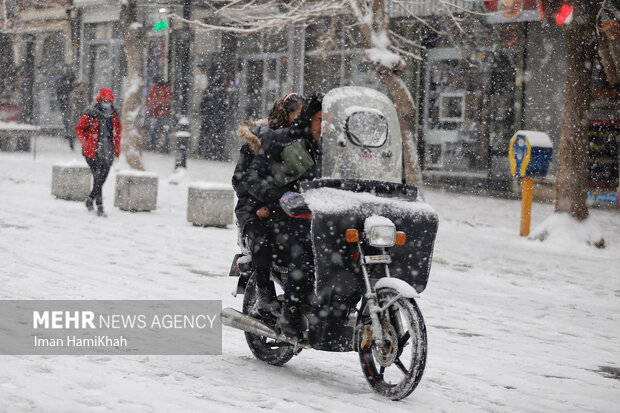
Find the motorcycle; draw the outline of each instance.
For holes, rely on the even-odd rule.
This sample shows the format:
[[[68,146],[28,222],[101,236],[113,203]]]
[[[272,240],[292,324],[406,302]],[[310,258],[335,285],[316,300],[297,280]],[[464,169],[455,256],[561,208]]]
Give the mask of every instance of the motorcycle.
[[[403,399],[413,392],[423,376],[427,354],[427,337],[424,319],[416,301],[428,282],[438,218],[433,209],[421,200],[416,187],[405,184],[401,135],[397,114],[393,103],[382,93],[363,87],[345,87],[332,90],[324,96],[321,153],[316,180],[301,184],[301,196],[295,196],[297,207],[302,199],[311,212],[311,230],[315,261],[315,280],[312,304],[302,309],[306,330],[302,339],[294,340],[279,333],[275,317],[258,310],[256,283],[251,272],[251,258],[247,249],[236,256],[231,267],[231,276],[240,277],[235,294],[244,294],[242,312],[228,307],[221,312],[223,324],[245,331],[247,344],[256,358],[270,364],[281,366],[304,349],[338,352],[357,351],[366,380],[375,392],[393,400]],[[285,262],[275,262],[270,277],[281,291],[288,275]]]

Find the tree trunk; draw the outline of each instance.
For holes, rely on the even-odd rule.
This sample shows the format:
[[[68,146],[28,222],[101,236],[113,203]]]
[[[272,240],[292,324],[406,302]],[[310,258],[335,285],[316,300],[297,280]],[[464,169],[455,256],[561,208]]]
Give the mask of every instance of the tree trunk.
[[[394,67],[386,67],[373,61],[372,67],[381,83],[387,88],[389,96],[395,104],[400,124],[404,155],[405,180],[409,184],[418,186],[422,185],[422,176],[417,151],[417,144],[411,131],[411,123],[415,110],[413,100],[401,76],[403,65],[398,65]],[[385,0],[373,0],[371,5],[372,13],[371,21],[365,20],[359,21],[359,27],[366,41],[366,48],[379,47],[374,42],[373,35],[383,32],[387,33],[389,28],[389,19],[386,8]],[[352,7],[357,4],[356,8],[360,10],[364,9],[362,0],[351,0],[350,5]]]
[[[142,162],[142,139],[141,126],[139,121],[142,103],[143,75],[143,52],[145,47],[143,27],[136,22],[136,5],[135,1],[123,6],[121,10],[121,22],[127,65],[127,79],[123,94],[122,126],[123,130],[122,148],[130,167],[139,170],[144,170]]]
[[[562,212],[567,213],[576,220],[583,221],[588,217],[588,209],[586,204],[587,192],[587,156],[589,143],[588,139],[589,117],[588,112],[591,95],[591,81],[592,69],[596,52],[596,42],[595,19],[600,1],[586,0],[574,3],[574,21],[565,28],[566,59],[566,75],[565,98],[562,119],[558,169],[556,179],[556,197],[555,212]]]
[[[414,137],[411,131],[411,124],[415,111],[412,98],[405,84],[400,75],[385,67],[375,69],[377,73],[380,81],[387,89],[390,97],[396,106],[401,131],[404,154],[404,163],[406,183],[418,186],[422,185],[422,177],[417,149],[417,142],[414,142]]]

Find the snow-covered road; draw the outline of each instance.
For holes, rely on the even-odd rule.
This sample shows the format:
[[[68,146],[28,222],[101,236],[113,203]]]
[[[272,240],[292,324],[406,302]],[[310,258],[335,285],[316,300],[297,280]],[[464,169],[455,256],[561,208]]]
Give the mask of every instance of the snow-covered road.
[[[402,402],[391,402],[374,395],[364,380],[356,354],[304,351],[281,369],[254,360],[240,331],[224,328],[222,356],[0,356],[0,411],[101,412],[195,411],[222,412],[269,410],[280,412],[372,412],[617,412],[620,399],[620,213],[610,210],[591,210],[591,219],[602,229],[609,247],[601,250],[565,242],[550,244],[524,240],[518,236],[520,202],[425,190],[425,197],[441,217],[430,283],[418,302],[428,326],[429,354],[425,375],[415,392]],[[194,181],[230,182],[232,164],[189,160],[189,176],[177,187],[166,182],[174,164],[172,156],[146,154],[146,167],[160,176],[158,209],[150,213],[129,213],[113,208],[114,176],[124,163],[116,164],[103,192],[108,218],[100,218],[88,213],[82,203],[58,200],[50,195],[52,164],[80,157],[65,148],[66,143],[53,138],[40,138],[37,156],[0,152],[0,299],[222,299],[224,306],[240,307],[241,299],[230,296],[235,281],[226,277],[236,246],[236,229],[196,228],[185,221],[188,182]],[[532,221],[534,227],[552,213],[552,205],[534,204]]]

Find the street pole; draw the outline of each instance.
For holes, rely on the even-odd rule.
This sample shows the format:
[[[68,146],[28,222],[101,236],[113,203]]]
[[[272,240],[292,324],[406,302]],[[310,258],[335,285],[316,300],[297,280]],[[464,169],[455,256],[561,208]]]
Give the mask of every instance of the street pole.
[[[522,180],[522,209],[520,225],[520,236],[524,237],[528,236],[530,232],[531,210],[532,206],[533,190],[534,183],[533,178],[529,177],[524,177]]]
[[[190,78],[191,73],[190,66],[190,43],[191,37],[189,24],[184,21],[182,31],[180,36],[178,51],[180,55],[179,61],[180,65],[179,75],[180,79],[179,83],[180,91],[179,114],[176,133],[177,151],[175,166],[175,170],[179,168],[186,168],[187,154],[191,140],[190,123],[189,119],[190,87],[191,83]],[[191,19],[191,0],[184,0],[183,5],[183,17],[186,21]]]

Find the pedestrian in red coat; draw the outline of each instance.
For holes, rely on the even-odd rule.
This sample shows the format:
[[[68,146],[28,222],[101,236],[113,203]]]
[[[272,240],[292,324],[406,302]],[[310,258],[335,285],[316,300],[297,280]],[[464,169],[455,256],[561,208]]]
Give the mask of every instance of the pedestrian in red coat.
[[[112,90],[103,87],[98,94],[95,105],[87,108],[76,126],[76,134],[82,146],[83,154],[91,170],[93,177],[93,188],[90,195],[86,199],[85,204],[89,211],[93,210],[93,203],[97,204],[97,214],[105,217],[102,198],[102,187],[106,180],[115,156],[120,157],[121,127],[120,118],[113,105],[114,97]]]
[[[173,100],[171,89],[162,77],[156,76],[154,79],[154,83],[149,92],[146,99],[145,104],[147,108],[147,114],[149,121],[149,133],[148,148],[154,151],[157,147],[157,142],[159,135],[163,133],[164,137],[164,148],[165,152],[169,152],[169,118],[171,110],[172,98]]]

